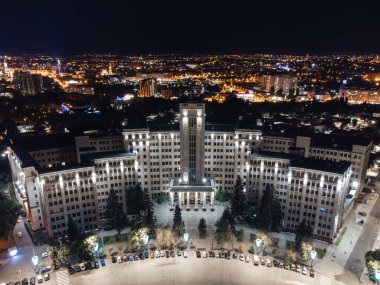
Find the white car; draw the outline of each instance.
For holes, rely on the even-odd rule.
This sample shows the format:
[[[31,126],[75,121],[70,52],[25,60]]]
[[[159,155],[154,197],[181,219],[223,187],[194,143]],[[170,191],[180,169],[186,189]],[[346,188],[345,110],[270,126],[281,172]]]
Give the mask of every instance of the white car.
[[[81,271],[85,271],[86,269],[86,267],[84,263],[80,263],[79,266],[81,270]]]
[[[245,260],[248,264],[250,260],[249,256],[246,256]]]
[[[302,269],[302,273],[303,275],[307,275],[307,270],[306,266],[303,266]]]
[[[215,258],[219,258],[220,257],[219,252],[215,252]]]
[[[117,261],[118,263],[122,263],[123,261],[123,260],[121,256],[117,256]]]
[[[165,251],[161,250],[160,253],[161,257],[165,257]]]
[[[183,257],[186,258],[188,257],[188,255],[186,251],[183,252]]]
[[[37,275],[37,281],[38,283],[42,283],[43,282],[43,278],[41,274]]]
[[[242,253],[239,258],[241,260],[239,261],[244,261],[244,255]]]
[[[155,257],[158,258],[160,257],[160,253],[157,249],[155,252]]]
[[[207,254],[206,251],[203,251],[202,253],[202,257],[205,258],[207,258]]]
[[[41,258],[47,258],[48,257],[48,253],[47,252],[43,252],[41,255]]]
[[[16,234],[18,238],[22,238],[23,236],[22,232],[17,232],[17,234]]]

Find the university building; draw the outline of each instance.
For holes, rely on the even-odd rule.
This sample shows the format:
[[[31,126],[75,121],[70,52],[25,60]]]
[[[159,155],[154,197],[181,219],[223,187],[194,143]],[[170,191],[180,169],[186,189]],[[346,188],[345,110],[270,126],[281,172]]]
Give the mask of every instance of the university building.
[[[182,103],[180,107],[179,125],[152,126],[126,129],[119,133],[83,135],[75,137],[69,134],[66,140],[58,135],[11,140],[7,151],[18,200],[22,203],[34,230],[46,230],[49,235],[60,234],[66,231],[68,216],[72,217],[82,231],[98,229],[103,218],[109,191],[114,188],[126,211],[126,189],[138,183],[153,199],[163,192],[170,198],[170,208],[178,204],[186,211],[212,211],[214,207],[215,191],[220,190],[232,193],[234,184],[238,175],[244,180],[247,202],[258,204],[266,185],[274,185],[281,203],[283,215],[282,223],[285,230],[292,231],[305,218],[314,228],[314,234],[319,239],[332,241],[342,224],[345,212],[349,211],[356,193],[363,186],[371,144],[370,140],[339,139],[331,136],[320,137],[315,135],[307,137],[264,134],[259,130],[244,128],[240,125],[207,125],[204,103]],[[38,142],[49,141],[49,145]],[[60,140],[55,142],[54,137]]]

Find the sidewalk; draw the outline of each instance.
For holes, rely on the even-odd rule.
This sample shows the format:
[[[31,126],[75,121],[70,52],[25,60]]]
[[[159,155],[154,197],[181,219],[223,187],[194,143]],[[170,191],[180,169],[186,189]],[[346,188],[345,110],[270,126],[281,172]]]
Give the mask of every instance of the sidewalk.
[[[366,267],[364,267],[364,269],[361,275],[360,279],[361,283],[368,285],[371,285],[376,284],[371,280],[370,280],[368,276],[368,272]],[[380,232],[378,232],[378,235],[374,245],[372,249],[373,251],[379,249],[380,249]]]

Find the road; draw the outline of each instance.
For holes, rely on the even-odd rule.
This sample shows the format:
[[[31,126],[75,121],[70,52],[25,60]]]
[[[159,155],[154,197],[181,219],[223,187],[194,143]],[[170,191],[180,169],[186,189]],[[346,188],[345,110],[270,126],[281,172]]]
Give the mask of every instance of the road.
[[[375,222],[380,218],[380,199],[377,199],[370,213],[367,218],[366,223],[364,224],[362,232],[345,266],[345,273],[337,276],[337,280],[341,281],[347,284],[353,284],[354,278],[358,285],[359,284],[359,280],[362,272],[365,266],[364,254],[373,248],[375,242],[378,237],[380,224]],[[376,194],[380,194],[380,184],[378,181],[376,184]],[[375,194],[368,194],[366,199],[370,199],[370,196]]]

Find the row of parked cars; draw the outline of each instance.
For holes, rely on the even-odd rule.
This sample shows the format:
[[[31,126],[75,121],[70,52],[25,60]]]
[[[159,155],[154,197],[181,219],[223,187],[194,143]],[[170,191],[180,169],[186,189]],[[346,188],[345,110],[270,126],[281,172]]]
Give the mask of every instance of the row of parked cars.
[[[47,272],[43,274],[38,274],[37,277],[31,277],[30,279],[26,278],[25,278],[20,281],[4,283],[1,283],[0,285],[35,285],[37,281],[37,283],[42,283],[45,281],[49,281],[50,279],[50,274]]]
[[[84,263],[76,264],[78,265],[69,266],[68,269],[69,274],[74,274],[83,271],[95,269],[99,269],[100,265],[102,267],[106,267],[106,263],[104,259],[101,259],[99,264],[99,261],[91,261]]]
[[[280,261],[274,260],[261,258],[257,255],[253,255],[253,261],[254,265],[263,265],[269,267],[275,267],[282,268],[286,270],[291,270],[306,275],[308,274],[308,270],[307,266],[291,263]],[[250,257],[247,255],[228,252],[208,251],[209,252],[203,251],[196,251],[197,258],[205,258],[209,257],[214,258],[235,259],[239,259],[240,261],[244,261],[248,263],[250,262]],[[313,267],[311,266],[309,271],[310,277],[314,277],[315,273]]]
[[[161,258],[165,257],[167,258],[172,257],[173,259],[176,255],[176,252],[173,250],[158,250],[154,251],[150,251],[150,252],[146,251],[127,255],[120,256],[113,256],[111,260],[112,260],[112,263],[120,263],[124,262],[141,260],[148,259]],[[187,259],[188,255],[186,251],[181,251],[177,250],[177,256],[182,256]]]

